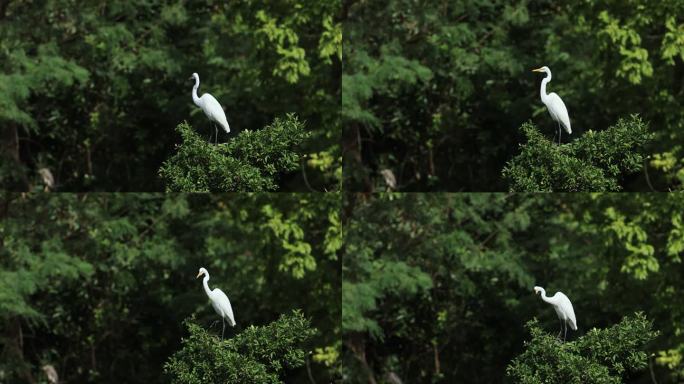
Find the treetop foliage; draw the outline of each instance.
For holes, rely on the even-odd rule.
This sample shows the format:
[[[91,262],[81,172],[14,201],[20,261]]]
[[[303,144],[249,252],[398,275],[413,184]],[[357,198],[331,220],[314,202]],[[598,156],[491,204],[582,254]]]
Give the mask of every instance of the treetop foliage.
[[[520,146],[520,153],[511,159],[503,169],[502,175],[508,181],[510,190],[531,192],[542,191],[574,192],[579,191],[618,191],[622,189],[622,181],[628,176],[642,169],[645,160],[644,149],[655,136],[649,131],[648,126],[635,114],[628,119],[621,119],[614,125],[602,131],[589,131],[568,143],[560,145],[552,142],[529,121],[520,127],[528,141]]]
[[[467,0],[454,3],[380,0],[371,2],[350,2],[344,7],[345,27],[342,115],[344,127],[346,188],[359,191],[386,190],[382,171],[390,170],[395,176],[398,191],[502,191],[511,189],[510,180],[502,177],[501,170],[517,154],[520,137],[517,128],[531,119],[538,126],[556,127],[539,98],[541,76],[529,71],[546,64],[554,73],[547,91],[558,93],[566,105],[577,138],[592,130],[597,134],[623,117],[638,114],[650,127],[653,136],[638,151],[646,160],[654,190],[680,189],[684,175],[684,88],[682,81],[684,50],[683,4],[680,0],[590,1],[547,1]],[[570,185],[591,190],[619,190],[647,190],[649,181],[645,177],[613,178],[593,185],[584,181],[598,179],[595,168]],[[528,175],[536,174],[538,169],[526,169]],[[633,141],[627,140],[624,145],[633,149]],[[538,184],[533,190],[547,190]],[[621,169],[624,164],[611,163]]]
[[[642,312],[634,315],[624,317],[621,322],[605,329],[593,328],[575,340],[564,342],[542,330],[537,319],[527,322],[526,327],[532,336],[531,340],[525,342],[525,351],[513,360],[507,371],[507,375],[511,377],[515,383],[526,384],[561,383],[609,384],[622,384],[626,378],[647,367],[648,355],[643,349],[646,345],[657,337],[658,332],[652,329],[652,322],[647,319]]]
[[[294,114],[288,114],[284,119],[276,118],[273,123],[260,130],[254,131],[245,130],[230,138],[228,142],[215,145],[210,143],[196,132],[185,122],[178,125],[176,129],[181,135],[183,142],[177,146],[176,153],[164,162],[159,171],[159,175],[165,182],[167,191],[182,192],[261,191],[278,190],[277,176],[298,169],[301,161],[298,150],[302,143],[311,134],[304,129],[304,125]]]
[[[300,347],[311,353],[309,363],[310,373],[318,382],[330,382],[340,367],[340,250],[342,233],[339,219],[340,199],[336,193],[317,194],[315,199],[308,194],[270,193],[204,194],[118,193],[75,194],[71,193],[0,194],[0,376],[3,382],[40,382],[42,365],[50,363],[59,372],[60,382],[104,383],[165,383],[162,366],[178,348],[185,331],[181,322],[194,314],[196,323],[205,325],[219,319],[208,301],[200,279],[195,279],[199,267],[206,267],[211,274],[210,287],[222,289],[230,299],[245,343],[267,334],[269,351],[284,347],[272,332],[299,333],[307,339]],[[308,370],[284,364],[277,377],[286,382],[301,382],[309,376]],[[251,336],[247,324],[266,324],[299,308],[302,313],[288,315],[284,321]],[[278,353],[271,361],[299,361],[303,354]],[[249,345],[253,351],[266,353],[257,345]],[[310,335],[308,322],[319,332]],[[301,317],[308,319],[305,327]]]
[[[226,338],[222,341],[219,336],[212,334],[192,319],[186,319],[184,323],[190,333],[189,337],[183,338],[182,348],[171,356],[164,367],[165,372],[171,375],[173,384],[227,383],[244,384],[273,384],[284,383],[283,375],[286,371],[303,366],[308,352],[303,348],[316,332],[300,311],[295,310],[290,313],[281,315],[277,320],[269,324],[260,326],[250,325],[239,333],[232,335],[234,328],[228,330]]]
[[[164,186],[157,173],[160,164],[170,156],[177,139],[169,129],[185,120],[208,135],[213,128],[192,101],[189,75],[196,71],[201,77],[200,93],[209,92],[223,105],[235,135],[244,130],[256,131],[293,111],[305,122],[310,138],[299,148],[299,154],[319,161],[298,163],[298,167],[307,167],[308,181],[316,190],[335,190],[339,188],[341,169],[339,108],[342,28],[338,15],[341,1],[287,0],[274,2],[234,1],[227,2],[203,1],[118,0],[79,2],[59,0],[50,2],[6,1],[0,8],[0,126],[2,162],[0,166],[0,187],[11,190],[41,189],[43,184],[37,173],[42,168],[50,170],[56,180],[57,190],[160,191]],[[304,183],[302,172],[287,171],[278,179],[278,190],[302,190]]]
[[[560,345],[553,337],[558,331],[558,319],[552,308],[533,293],[532,286],[543,286],[550,295],[562,290],[573,303],[581,330],[567,333],[570,340],[561,352],[529,348],[519,372],[537,372],[542,366],[555,368],[561,358],[572,368],[586,360],[597,367],[595,373],[616,382],[651,383],[651,373],[659,383],[679,382],[684,376],[684,335],[680,332],[684,319],[684,285],[682,277],[684,249],[684,196],[680,194],[556,193],[478,193],[470,194],[400,193],[352,194],[345,203],[342,294],[343,368],[351,383],[398,382],[387,377],[399,378],[403,382],[510,383],[514,378],[505,376],[506,369],[521,352],[528,334],[521,319],[539,318],[538,327],[545,330],[534,346]],[[547,383],[586,382],[569,380],[581,371],[564,376],[548,376]],[[642,310],[648,322],[637,315],[612,328],[623,316]],[[651,321],[660,336],[653,339],[645,325]],[[645,353],[652,357],[649,370],[632,370],[643,367]]]

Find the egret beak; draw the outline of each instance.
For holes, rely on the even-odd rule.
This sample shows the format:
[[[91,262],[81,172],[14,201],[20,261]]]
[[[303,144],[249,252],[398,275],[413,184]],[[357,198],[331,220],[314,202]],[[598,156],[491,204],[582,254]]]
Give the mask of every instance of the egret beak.
[[[198,278],[204,273],[201,272],[200,271],[196,277],[197,278]]]
[[[533,69],[532,72],[544,72],[542,68],[536,68],[538,69]]]

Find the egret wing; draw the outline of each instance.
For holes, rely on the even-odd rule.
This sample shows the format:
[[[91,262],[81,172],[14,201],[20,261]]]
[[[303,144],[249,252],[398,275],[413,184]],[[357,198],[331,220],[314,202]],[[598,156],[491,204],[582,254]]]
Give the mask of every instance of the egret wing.
[[[549,96],[549,100],[547,104],[547,107],[551,113],[562,125],[566,132],[572,133],[570,120],[567,109],[564,103],[561,98],[557,94],[552,92],[547,96]]]
[[[557,295],[559,296],[558,305],[559,309],[563,314],[570,326],[573,330],[577,330],[577,325],[576,318],[572,304],[568,297],[564,294],[558,291]]]
[[[216,288],[212,291],[215,297],[214,301],[216,302],[217,307],[221,310],[222,314],[221,315],[225,317],[229,320],[229,326],[235,326],[236,324],[231,304],[228,298],[224,292],[218,288]]]
[[[230,132],[230,128],[224,111],[222,107],[215,97],[208,93],[204,93],[201,98],[204,106],[203,109],[209,119],[214,121],[220,124],[224,130],[228,133]]]

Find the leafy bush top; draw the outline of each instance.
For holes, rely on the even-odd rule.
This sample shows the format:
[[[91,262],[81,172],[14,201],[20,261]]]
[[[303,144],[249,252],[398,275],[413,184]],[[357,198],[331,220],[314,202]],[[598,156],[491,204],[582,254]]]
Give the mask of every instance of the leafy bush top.
[[[653,138],[653,134],[649,132],[648,127],[637,115],[633,115],[628,119],[621,119],[613,126],[601,132],[589,131],[570,143],[562,145],[553,144],[546,136],[542,135],[531,122],[524,123],[520,128],[527,138],[527,143],[521,146],[521,152],[507,163],[502,173],[512,191],[618,191],[622,189],[620,178],[639,171],[643,165],[644,159],[643,150],[646,144]]]
[[[194,322],[193,318],[185,320],[190,336],[182,341],[183,347],[173,355],[165,365],[165,371],[173,376],[172,384],[191,384],[232,383],[247,384],[282,383],[282,377],[286,371],[304,365],[306,353],[301,346],[317,332],[299,310],[295,310],[289,314],[281,315],[279,319],[267,325],[261,326],[252,325],[233,337],[222,340]]]
[[[623,378],[646,367],[648,355],[642,350],[645,344],[651,341],[657,336],[658,332],[653,330],[651,322],[641,313],[637,313],[633,316],[625,316],[620,323],[606,329],[592,329],[586,334],[573,341],[563,342],[543,331],[536,319],[528,322],[526,326],[532,335],[532,340],[525,343],[526,348],[524,352],[513,360],[506,370],[515,383],[526,384],[560,383],[607,384],[621,384]]]
[[[277,177],[281,174],[295,170],[299,167],[300,155],[295,149],[309,136],[303,125],[294,114],[288,114],[284,119],[276,118],[271,125],[257,131],[243,131],[232,137],[225,143],[213,145],[199,135],[185,121],[175,128],[182,136],[183,143],[178,146],[177,152],[162,165],[158,173],[164,181],[167,191],[184,192],[266,191],[278,190]]]

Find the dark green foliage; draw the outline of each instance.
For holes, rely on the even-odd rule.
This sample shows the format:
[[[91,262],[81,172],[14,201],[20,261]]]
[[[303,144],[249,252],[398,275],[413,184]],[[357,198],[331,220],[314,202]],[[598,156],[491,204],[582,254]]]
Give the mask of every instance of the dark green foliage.
[[[521,352],[528,334],[524,327],[526,319],[539,318],[541,328],[555,337],[559,324],[553,309],[532,292],[535,285],[543,286],[550,296],[560,290],[572,300],[580,329],[576,332],[568,331],[568,339],[582,338],[567,344],[567,348],[575,348],[584,359],[591,359],[590,350],[603,362],[603,352],[615,357],[607,366],[627,384],[650,384],[652,374],[659,383],[680,383],[684,377],[684,336],[681,331],[684,316],[684,194],[566,193],[452,193],[382,193],[350,195],[345,205],[342,304],[343,308],[344,372],[350,384],[389,383],[388,374],[398,377],[405,383],[462,383],[493,384],[510,383],[512,379],[505,376],[506,368]],[[623,316],[642,310],[662,335],[643,345],[641,336],[651,338],[639,317],[611,329]],[[623,376],[616,364],[642,367],[644,352],[649,353],[651,368]],[[556,364],[549,353],[534,361],[526,360],[530,365]],[[549,379],[545,383],[584,383],[579,381]],[[551,336],[536,341],[559,345]],[[578,355],[563,354],[575,365]]]
[[[210,333],[192,320],[184,320],[190,336],[182,340],[183,348],[170,357],[165,366],[165,371],[173,376],[172,384],[210,384],[214,383],[257,384],[272,384],[283,383],[284,372],[304,365],[307,352],[302,348],[316,332],[301,312],[296,310],[289,314],[281,315],[278,320],[263,326],[251,325],[237,335],[229,336],[221,342],[219,336]]]
[[[276,118],[272,124],[258,131],[243,131],[235,136],[230,137],[227,143],[214,145],[198,134],[185,122],[178,125],[176,129],[182,137],[183,143],[178,145],[177,152],[163,164],[159,171],[160,176],[165,182],[167,191],[185,192],[265,191],[278,189],[277,177],[285,173],[298,169],[300,164],[300,145],[311,134],[304,130],[304,124],[300,122],[295,115],[290,114],[284,119]]]
[[[530,226],[530,219],[524,204],[497,194],[382,194],[366,198],[360,195],[348,202],[353,211],[346,225],[345,250],[343,261],[344,284],[342,288],[342,324],[345,334],[346,357],[345,364],[354,384],[364,382],[364,376],[379,378],[392,371],[405,382],[427,382],[443,379],[449,382],[461,382],[475,373],[473,369],[484,355],[491,360],[500,360],[510,346],[509,341],[503,341],[489,332],[476,343],[474,339],[480,334],[482,311],[475,308],[512,306],[516,290],[531,285],[533,280],[520,262],[520,250],[511,235]],[[498,377],[496,371],[479,374],[482,383]],[[459,353],[466,345],[470,353]],[[488,351],[496,343],[496,351]]]
[[[0,188],[4,190],[18,190],[23,188],[29,184],[27,177],[28,172],[25,166],[17,162],[16,159],[7,152],[0,149]]]
[[[296,165],[303,172],[289,172],[278,180],[278,190],[305,190],[304,170],[313,189],[337,190],[341,179],[340,123],[338,118],[342,38],[341,21],[337,19],[341,1],[298,0],[266,1],[238,0],[234,1],[96,0],[81,2],[53,0],[49,1],[0,1],[0,151],[8,154],[9,166],[21,175],[9,174],[4,165],[0,168],[0,188],[18,191],[43,189],[37,173],[40,168],[48,168],[56,178],[58,191],[161,191],[165,187],[158,175],[158,166],[170,156],[177,141],[170,129],[185,119],[204,135],[214,130],[191,98],[192,82],[187,78],[196,71],[202,80],[198,94],[211,93],[224,107],[234,135],[246,130],[258,131],[278,117],[294,111],[306,123],[311,137],[298,150],[305,159]]]
[[[510,187],[500,171],[517,153],[521,137],[517,128],[531,119],[552,136],[555,126],[538,94],[543,76],[530,70],[546,65],[553,71],[553,78],[546,91],[558,93],[566,105],[577,138],[583,136],[582,126],[601,131],[621,118],[638,113],[652,128],[654,139],[639,151],[647,155],[650,179],[654,189],[663,191],[684,186],[684,24],[684,2],[677,0],[584,1],[578,0],[562,1],[461,0],[455,1],[374,0],[346,2],[344,7],[345,27],[342,115],[344,121],[345,161],[344,174],[348,189],[359,191],[386,190],[382,171],[391,170],[396,178],[398,191],[505,191]],[[647,190],[648,182],[644,176],[617,180],[621,190]]]
[[[653,138],[653,134],[648,130],[648,126],[637,116],[633,115],[627,120],[621,119],[614,125],[603,131],[589,131],[567,144],[558,145],[552,142],[530,122],[523,124],[520,128],[527,138],[527,143],[521,145],[520,153],[508,162],[502,173],[508,183],[511,191],[525,191],[529,192],[540,191],[617,191],[622,189],[622,181],[625,177],[642,169],[644,162],[644,149]]]
[[[206,267],[211,274],[210,287],[222,289],[231,301],[243,337],[250,335],[250,324],[266,324],[298,308],[319,332],[307,338],[308,361],[312,376],[320,383],[330,382],[339,369],[341,285],[339,250],[341,246],[340,199],[338,194],[240,193],[212,194],[113,193],[79,194],[66,193],[0,194],[0,383],[45,382],[41,365],[54,364],[63,383],[166,383],[162,366],[180,346],[181,338],[186,332],[181,322],[194,314],[199,324],[209,324],[217,319],[199,280],[195,278],[200,267]],[[304,382],[310,374],[304,368],[283,367],[278,376],[286,382]],[[286,322],[290,333],[302,328],[301,318],[293,315]],[[301,356],[279,353],[279,360],[297,361]],[[281,348],[277,339],[264,346]],[[278,326],[259,330],[277,331]]]
[[[651,322],[640,312],[632,316],[627,316],[619,323],[607,329],[592,329],[586,334],[573,341],[563,342],[544,331],[536,320],[528,322],[526,326],[532,335],[532,339],[525,342],[525,351],[519,356],[515,358],[507,369],[507,373],[515,383],[524,384],[563,383],[600,384],[620,384],[634,373],[644,369],[647,365],[648,354],[643,350],[646,344],[656,338],[658,332],[653,330]]]

